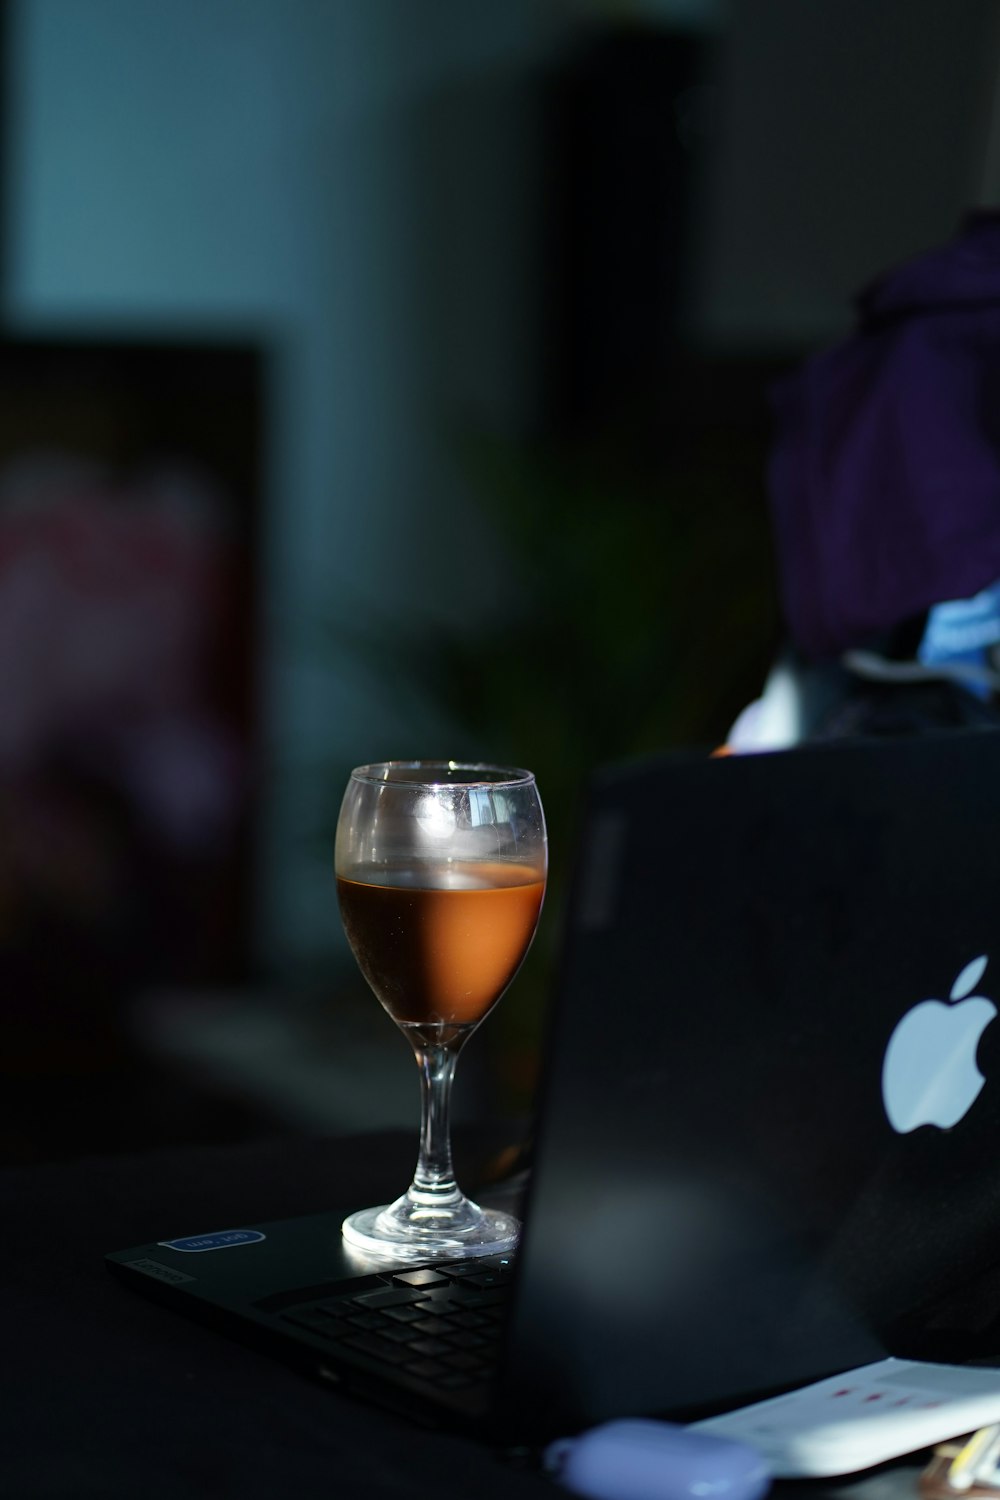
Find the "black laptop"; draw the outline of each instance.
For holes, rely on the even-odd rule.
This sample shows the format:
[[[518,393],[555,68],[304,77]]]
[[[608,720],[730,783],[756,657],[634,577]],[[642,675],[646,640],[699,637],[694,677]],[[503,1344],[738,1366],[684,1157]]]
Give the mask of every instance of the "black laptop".
[[[949,1357],[935,1304],[1000,1262],[1000,1023],[993,1022],[1000,975],[1000,734],[983,729],[714,760],[669,758],[618,767],[597,776],[587,802],[565,928],[521,1243],[517,1254],[427,1268],[363,1266],[343,1248],[338,1227],[351,1202],[322,1217],[243,1225],[164,1225],[163,1240],[109,1255],[109,1268],[132,1287],[232,1333],[344,1389],[423,1418],[473,1424],[531,1441],[621,1415],[694,1416],[894,1353]]]

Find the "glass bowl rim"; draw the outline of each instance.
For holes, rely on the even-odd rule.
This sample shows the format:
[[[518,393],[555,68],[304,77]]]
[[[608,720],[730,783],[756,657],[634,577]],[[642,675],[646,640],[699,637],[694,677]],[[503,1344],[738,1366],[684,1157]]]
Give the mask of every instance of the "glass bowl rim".
[[[383,785],[435,788],[440,787],[487,787],[495,789],[524,786],[534,783],[536,779],[534,773],[526,769],[483,762],[467,762],[440,758],[429,760],[398,760],[375,762],[355,767],[350,774],[350,780],[374,786]],[[425,769],[430,773],[436,770],[443,772],[452,771],[460,774],[454,777],[428,775],[426,779],[390,775],[395,771],[420,771]]]

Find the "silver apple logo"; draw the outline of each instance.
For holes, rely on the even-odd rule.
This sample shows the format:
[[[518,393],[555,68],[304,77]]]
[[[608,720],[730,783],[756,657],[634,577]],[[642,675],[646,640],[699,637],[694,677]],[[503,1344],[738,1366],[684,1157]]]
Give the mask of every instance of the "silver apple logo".
[[[985,1081],[975,1059],[979,1039],[997,1011],[992,1000],[971,993],[987,968],[987,954],[968,962],[956,978],[947,1003],[932,998],[918,1003],[900,1019],[890,1038],[882,1065],[882,1095],[886,1114],[893,1129],[905,1134],[926,1123],[945,1130],[955,1125],[970,1109]]]

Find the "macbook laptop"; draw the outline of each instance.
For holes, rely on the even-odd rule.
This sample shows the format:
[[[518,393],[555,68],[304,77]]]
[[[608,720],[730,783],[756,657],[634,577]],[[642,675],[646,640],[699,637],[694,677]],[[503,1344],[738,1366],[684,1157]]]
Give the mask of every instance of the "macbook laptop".
[[[344,1203],[327,1215],[264,1224],[163,1225],[163,1240],[108,1255],[109,1269],[135,1289],[238,1336],[344,1389],[425,1418],[467,1423],[531,1441],[621,1415],[697,1416],[893,1353],[948,1357],[948,1347],[922,1348],[936,1300],[1000,1262],[1000,1022],[1000,839],[993,811],[1000,786],[1000,735],[985,729],[715,760],[670,757],[611,768],[594,779],[584,813],[550,1026],[523,1232],[517,1255],[425,1268],[360,1267],[339,1240]]]

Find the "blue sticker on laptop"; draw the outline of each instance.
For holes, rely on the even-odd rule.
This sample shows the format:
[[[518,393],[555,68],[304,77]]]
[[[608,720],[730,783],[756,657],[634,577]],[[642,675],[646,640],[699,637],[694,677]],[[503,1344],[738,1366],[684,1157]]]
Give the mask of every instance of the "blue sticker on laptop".
[[[159,1246],[186,1253],[197,1253],[261,1242],[267,1237],[259,1230],[236,1229],[207,1234],[184,1237],[167,1241],[157,1242]]]

